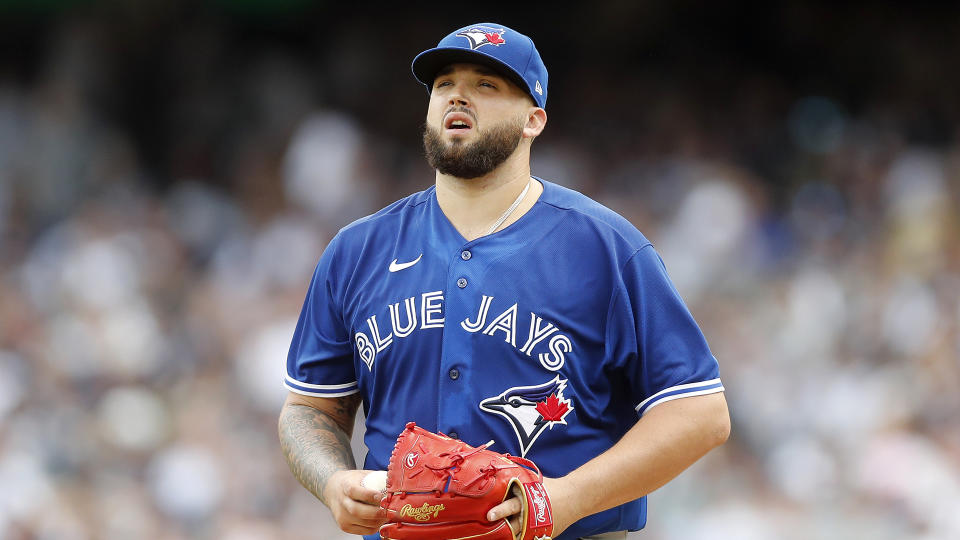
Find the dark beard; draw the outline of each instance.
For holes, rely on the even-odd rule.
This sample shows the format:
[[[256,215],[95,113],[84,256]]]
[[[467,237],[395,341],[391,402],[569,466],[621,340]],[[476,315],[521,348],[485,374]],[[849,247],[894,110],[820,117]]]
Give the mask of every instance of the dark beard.
[[[470,179],[486,175],[503,163],[517,148],[522,137],[523,124],[518,121],[505,121],[483,132],[478,140],[471,144],[456,140],[447,146],[442,139],[439,130],[428,125],[424,129],[423,139],[426,158],[431,167],[444,174],[459,178]]]

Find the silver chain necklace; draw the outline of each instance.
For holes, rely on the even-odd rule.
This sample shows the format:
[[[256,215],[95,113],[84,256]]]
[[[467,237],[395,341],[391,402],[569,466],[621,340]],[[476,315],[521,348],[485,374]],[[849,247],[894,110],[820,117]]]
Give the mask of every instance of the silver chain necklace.
[[[489,235],[496,231],[510,215],[514,212],[526,195],[532,183],[532,177],[523,190],[512,204],[491,227],[485,235]]]

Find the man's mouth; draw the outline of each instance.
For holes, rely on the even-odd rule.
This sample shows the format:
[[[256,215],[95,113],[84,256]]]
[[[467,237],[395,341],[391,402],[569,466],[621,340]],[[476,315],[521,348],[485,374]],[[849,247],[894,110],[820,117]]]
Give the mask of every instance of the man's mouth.
[[[464,113],[454,112],[447,115],[444,120],[444,128],[449,132],[455,132],[462,133],[468,131],[473,128],[473,122],[471,117]]]

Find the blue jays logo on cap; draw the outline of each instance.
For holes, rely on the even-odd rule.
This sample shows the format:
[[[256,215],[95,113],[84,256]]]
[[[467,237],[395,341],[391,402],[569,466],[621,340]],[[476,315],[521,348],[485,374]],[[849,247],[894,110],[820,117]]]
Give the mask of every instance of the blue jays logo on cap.
[[[491,44],[489,45],[499,46],[505,43],[503,36],[505,31],[503,28],[497,29],[492,29],[488,27],[483,27],[477,26],[460,32],[455,35],[466,38],[469,42],[471,50],[475,50],[484,45]]]

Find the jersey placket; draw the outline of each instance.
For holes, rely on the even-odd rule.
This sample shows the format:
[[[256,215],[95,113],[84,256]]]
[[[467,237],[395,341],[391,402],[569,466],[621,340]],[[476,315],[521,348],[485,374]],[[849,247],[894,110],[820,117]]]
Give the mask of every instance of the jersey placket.
[[[445,293],[445,319],[442,351],[438,377],[439,402],[437,424],[438,430],[454,438],[459,438],[461,433],[470,428],[470,407],[463,407],[463,401],[472,399],[469,389],[473,373],[471,358],[473,353],[472,333],[461,327],[475,315],[481,296],[479,287],[483,272],[481,263],[482,257],[477,256],[479,239],[463,245],[451,255]]]

